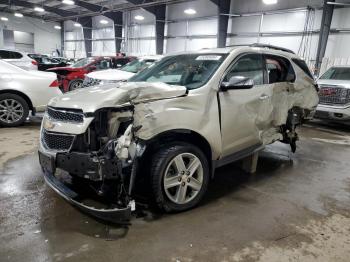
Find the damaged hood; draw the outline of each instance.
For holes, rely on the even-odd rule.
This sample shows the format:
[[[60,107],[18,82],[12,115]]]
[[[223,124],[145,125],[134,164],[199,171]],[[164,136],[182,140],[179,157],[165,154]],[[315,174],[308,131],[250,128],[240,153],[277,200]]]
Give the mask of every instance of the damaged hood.
[[[183,86],[176,86],[158,82],[157,83],[141,82],[131,82],[129,83],[120,83],[105,85],[100,85],[69,92],[61,96],[54,98],[49,102],[49,106],[61,108],[69,108],[82,109],[85,113],[90,112],[94,112],[99,109],[109,107],[116,107],[131,103],[135,104],[142,102],[157,100],[172,98],[187,95],[187,88]]]

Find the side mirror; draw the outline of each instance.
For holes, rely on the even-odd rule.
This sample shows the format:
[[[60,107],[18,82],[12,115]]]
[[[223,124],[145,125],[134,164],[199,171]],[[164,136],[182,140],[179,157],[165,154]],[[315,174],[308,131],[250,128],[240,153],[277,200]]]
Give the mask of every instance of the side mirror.
[[[221,86],[221,90],[224,91],[226,91],[232,89],[249,89],[253,87],[254,85],[254,80],[247,77],[241,76],[234,76],[229,79],[229,82],[222,82]]]

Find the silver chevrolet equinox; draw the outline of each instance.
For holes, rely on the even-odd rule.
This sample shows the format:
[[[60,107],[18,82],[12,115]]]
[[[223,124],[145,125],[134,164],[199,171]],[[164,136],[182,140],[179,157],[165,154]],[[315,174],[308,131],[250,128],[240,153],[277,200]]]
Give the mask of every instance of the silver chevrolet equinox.
[[[72,204],[94,216],[112,221],[126,221],[135,207],[135,196],[140,192],[148,191],[153,197],[155,203],[165,212],[178,212],[193,208],[201,201],[216,168],[248,156],[277,141],[291,145],[291,150],[295,151],[297,138],[296,127],[312,117],[318,102],[317,86],[305,62],[290,50],[268,45],[255,44],[248,46],[238,46],[219,49],[210,49],[169,55],[131,78],[128,82],[94,86],[69,93],[51,100],[42,123],[39,156],[45,179],[50,187]]]

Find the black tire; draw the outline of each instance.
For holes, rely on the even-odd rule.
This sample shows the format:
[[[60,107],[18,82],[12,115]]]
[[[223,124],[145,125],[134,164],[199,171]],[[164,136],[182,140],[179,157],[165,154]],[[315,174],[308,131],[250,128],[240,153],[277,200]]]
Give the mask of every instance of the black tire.
[[[6,94],[0,94],[0,126],[9,127],[14,127],[22,125],[23,123],[27,118],[29,114],[29,106],[27,102],[21,96],[14,94],[8,93],[4,93]],[[1,110],[4,110],[5,101],[14,101],[19,105],[21,106],[22,113],[20,113],[20,118],[16,120],[14,120],[10,122],[5,121],[5,119],[2,119],[2,114]]]
[[[69,91],[71,91],[82,88],[83,80],[79,79],[74,80],[70,81],[69,86]],[[79,85],[79,83],[81,87],[76,87],[76,85]]]
[[[159,208],[167,212],[179,212],[183,211],[188,210],[196,206],[202,199],[208,187],[210,174],[209,169],[208,161],[206,157],[202,151],[197,147],[191,144],[179,142],[170,144],[160,149],[157,153],[153,155],[150,175],[152,190],[154,197],[155,201]],[[201,163],[202,167],[202,184],[200,190],[196,191],[195,190],[196,194],[194,198],[188,202],[180,204],[176,203],[170,199],[165,191],[164,179],[166,171],[168,167],[175,157],[187,153],[191,154],[197,157]],[[190,187],[190,192],[192,189]]]

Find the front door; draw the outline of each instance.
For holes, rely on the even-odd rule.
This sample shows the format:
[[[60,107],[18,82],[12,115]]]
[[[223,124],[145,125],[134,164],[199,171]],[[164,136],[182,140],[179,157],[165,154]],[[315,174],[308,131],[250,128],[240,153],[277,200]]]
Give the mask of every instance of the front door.
[[[262,55],[258,53],[254,53],[241,56],[231,65],[224,77],[223,82],[229,82],[230,78],[236,76],[248,77],[254,81],[254,86],[249,89],[237,89],[224,91],[220,91],[219,95],[221,108],[221,125],[222,133],[223,157],[240,151],[250,147],[262,144],[261,134],[268,129],[270,122],[270,118],[273,108],[270,100],[272,93],[270,86],[266,84],[267,80],[267,76],[265,62]]]

